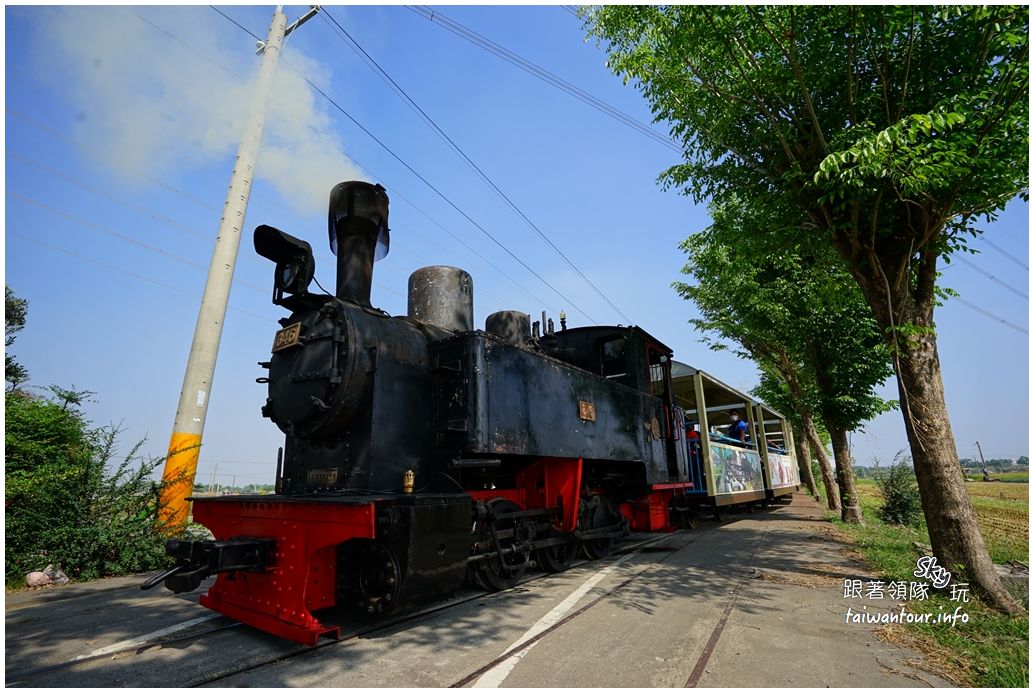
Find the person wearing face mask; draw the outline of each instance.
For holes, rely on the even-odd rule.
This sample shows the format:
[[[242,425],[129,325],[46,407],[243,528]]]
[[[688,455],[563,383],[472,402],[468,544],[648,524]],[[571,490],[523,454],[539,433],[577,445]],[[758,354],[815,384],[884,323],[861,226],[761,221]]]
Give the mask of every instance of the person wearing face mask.
[[[740,418],[740,412],[734,409],[730,414],[732,422],[728,427],[725,435],[741,444],[746,444],[747,423]]]

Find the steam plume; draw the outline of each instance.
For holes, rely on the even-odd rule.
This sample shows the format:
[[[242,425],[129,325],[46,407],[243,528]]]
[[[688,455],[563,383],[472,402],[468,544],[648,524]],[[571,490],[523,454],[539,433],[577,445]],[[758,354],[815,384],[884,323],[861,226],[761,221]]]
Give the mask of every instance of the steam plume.
[[[251,102],[251,84],[258,67],[253,40],[205,7],[149,7],[141,8],[64,6],[45,8],[21,8],[20,13],[33,21],[33,67],[38,77],[70,101],[76,111],[75,136],[105,150],[121,176],[132,181],[142,169],[157,177],[218,161],[236,152]],[[327,191],[338,181],[364,178],[344,152],[325,110],[295,68],[323,89],[328,80],[326,69],[288,44],[278,67],[273,103],[269,107],[256,175],[270,183],[295,211],[305,216],[325,214]],[[264,36],[268,20],[259,33]]]

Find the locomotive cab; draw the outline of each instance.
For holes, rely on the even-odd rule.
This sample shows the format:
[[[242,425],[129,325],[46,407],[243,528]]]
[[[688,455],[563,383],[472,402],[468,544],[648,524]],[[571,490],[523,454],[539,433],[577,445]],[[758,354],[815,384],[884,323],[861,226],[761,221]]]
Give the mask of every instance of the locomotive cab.
[[[671,368],[673,351],[639,327],[608,327],[594,326],[563,330],[546,335],[539,341],[545,353],[602,377],[610,383],[630,388],[659,401],[661,408],[659,413],[645,402],[642,414],[644,427],[649,423],[650,437],[663,442],[663,466],[667,476],[651,474],[648,481],[652,483],[683,483],[689,480],[688,460],[685,445],[678,443],[684,436],[682,410],[675,405]]]

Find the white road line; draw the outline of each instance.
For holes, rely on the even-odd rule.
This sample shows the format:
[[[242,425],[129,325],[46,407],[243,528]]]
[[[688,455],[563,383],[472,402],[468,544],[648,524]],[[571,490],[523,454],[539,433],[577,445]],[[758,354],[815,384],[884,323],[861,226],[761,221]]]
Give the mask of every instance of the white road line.
[[[624,556],[607,567],[597,572],[548,613],[504,651],[503,655],[514,650],[543,631],[559,622],[570,609],[591,589],[608,575],[616,567],[633,556],[635,551]],[[513,669],[538,642],[534,642],[483,674],[471,687],[498,688]]]
[[[205,622],[223,616],[217,612],[194,619],[135,638],[118,642],[86,654],[75,657],[73,661],[104,655],[147,644],[161,637],[187,629]]]

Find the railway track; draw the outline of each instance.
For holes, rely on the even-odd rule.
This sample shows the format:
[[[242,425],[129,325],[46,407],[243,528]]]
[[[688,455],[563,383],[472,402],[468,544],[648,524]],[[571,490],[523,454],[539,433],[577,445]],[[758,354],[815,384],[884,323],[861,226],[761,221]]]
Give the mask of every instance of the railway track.
[[[416,625],[436,615],[459,608],[472,602],[489,602],[505,597],[510,590],[494,593],[477,592],[463,595],[442,603],[373,623],[349,626],[345,625],[339,639],[323,641],[314,647],[306,647],[277,639],[216,614],[165,629],[169,634],[152,633],[150,639],[125,641],[67,661],[41,667],[8,672],[5,677],[7,687],[37,687],[61,685],[66,681],[71,685],[157,685],[183,687],[197,687],[216,685],[233,677],[301,658],[312,657],[328,648],[340,647],[361,638],[375,636],[409,624]],[[246,644],[236,644],[248,655],[218,669],[191,673],[188,666],[171,670],[162,665],[163,653],[182,651],[189,647],[220,650],[227,646],[231,637]],[[683,531],[618,545],[611,557],[592,563],[604,569],[651,548],[658,541],[683,534]],[[523,645],[531,644],[637,579],[650,568],[646,568],[579,609]],[[513,589],[519,590],[556,576],[545,573],[529,576]],[[708,534],[713,529],[698,529],[689,544]],[[162,681],[149,680],[144,671],[152,667]],[[669,551],[669,555],[687,545],[681,542],[679,547]],[[589,562],[578,561],[570,571]],[[462,685],[472,674],[453,685]]]

